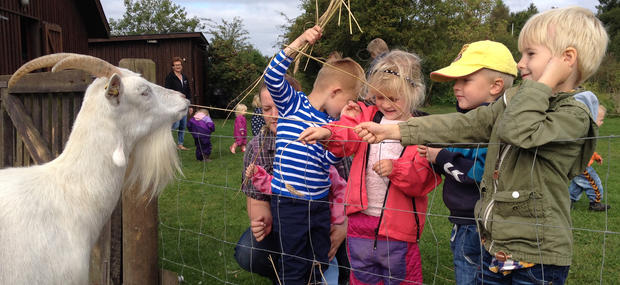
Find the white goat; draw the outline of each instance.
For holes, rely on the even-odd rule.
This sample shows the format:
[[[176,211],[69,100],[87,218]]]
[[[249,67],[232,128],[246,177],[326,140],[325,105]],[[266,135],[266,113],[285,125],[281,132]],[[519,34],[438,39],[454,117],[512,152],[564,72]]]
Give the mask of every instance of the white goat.
[[[54,160],[45,164],[23,168],[11,168],[0,170],[0,284],[86,284],[88,279],[90,252],[104,224],[109,218],[120,196],[122,187],[140,185],[142,194],[147,189],[153,189],[152,197],[156,196],[180,168],[174,142],[170,130],[171,124],[186,114],[189,102],[181,93],[164,88],[149,82],[136,73],[112,65],[95,57],[73,54],[54,54],[35,59],[21,67],[9,81],[9,88],[24,74],[40,68],[54,66],[52,72],[71,68],[88,71],[98,77],[86,90],[81,109],[77,116],[64,151]]]

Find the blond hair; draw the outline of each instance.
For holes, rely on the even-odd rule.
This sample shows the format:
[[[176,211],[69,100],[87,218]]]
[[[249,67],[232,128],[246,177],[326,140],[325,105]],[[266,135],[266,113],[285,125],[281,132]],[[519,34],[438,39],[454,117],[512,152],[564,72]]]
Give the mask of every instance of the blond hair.
[[[498,78],[502,79],[503,83],[503,88],[502,92],[511,87],[513,87],[512,86],[514,82],[515,76],[495,70],[487,68],[483,68],[482,70],[488,78],[489,80],[493,81],[497,78]]]
[[[419,57],[415,54],[399,50],[392,50],[380,59],[371,69],[368,76],[368,83],[374,87],[365,86],[363,93],[367,96],[369,92],[378,95],[375,88],[388,95],[399,96],[405,101],[406,111],[412,113],[424,102],[425,94],[425,85],[422,78],[421,61]],[[374,98],[366,98],[372,101]]]
[[[367,46],[367,50],[371,55],[374,58],[379,55],[380,55],[389,51],[389,49],[385,41],[380,38],[375,38],[369,42]]]
[[[210,116],[210,115],[207,109],[203,108],[201,108],[197,110],[196,113],[202,113],[206,115],[206,116]]]
[[[238,115],[243,115],[247,110],[247,106],[245,104],[241,103],[240,103],[236,106],[235,111],[237,114]]]
[[[525,47],[531,45],[542,45],[548,48],[554,56],[559,56],[566,48],[573,47],[577,51],[578,75],[578,85],[586,80],[596,72],[604,56],[608,42],[608,36],[601,22],[590,10],[579,7],[568,7],[564,8],[552,9],[532,16],[526,23],[520,33],[518,43],[519,50],[522,52]]]
[[[331,84],[337,83],[343,91],[348,92],[354,95],[351,99],[356,99],[356,97],[360,92],[362,85],[360,81],[364,76],[364,70],[360,65],[351,58],[347,57],[342,59],[333,60],[324,65],[318,72],[313,88],[320,90],[327,87]]]
[[[251,105],[255,108],[259,108],[261,107],[260,96],[260,91],[259,89],[259,93],[256,93],[253,98]]]

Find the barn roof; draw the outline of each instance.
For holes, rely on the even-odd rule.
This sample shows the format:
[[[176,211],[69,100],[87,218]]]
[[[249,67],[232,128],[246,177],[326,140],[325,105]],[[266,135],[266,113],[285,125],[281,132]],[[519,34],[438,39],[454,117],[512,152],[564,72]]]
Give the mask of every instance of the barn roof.
[[[83,14],[89,39],[90,38],[104,38],[110,36],[110,31],[109,24],[106,17],[102,6],[99,0],[78,0],[74,2]]]
[[[134,35],[112,36],[108,38],[90,38],[88,43],[105,43],[114,42],[137,41],[155,41],[160,40],[183,39],[190,39],[195,40],[204,45],[208,45],[208,42],[204,36],[204,34],[200,32],[189,32],[185,33],[180,33],[158,34]]]

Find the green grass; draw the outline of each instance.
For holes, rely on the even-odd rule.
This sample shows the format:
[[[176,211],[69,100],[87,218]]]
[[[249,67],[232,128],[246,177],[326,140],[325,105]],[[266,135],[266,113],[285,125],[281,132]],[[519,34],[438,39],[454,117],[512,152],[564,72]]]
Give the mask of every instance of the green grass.
[[[159,199],[160,237],[160,266],[183,275],[187,284],[218,284],[227,282],[238,284],[271,284],[269,280],[246,272],[238,267],[233,256],[235,243],[249,224],[245,207],[245,196],[240,190],[243,154],[230,154],[228,147],[232,144],[233,120],[228,120],[223,127],[223,120],[216,120],[216,137],[212,137],[213,147],[212,161],[204,163],[195,160],[193,139],[186,133],[185,144],[193,150],[179,152],[183,165],[184,177],[169,185]],[[594,166],[603,181],[605,192],[604,202],[613,206],[608,213],[590,212],[585,194],[572,212],[574,241],[573,260],[567,284],[617,283],[620,269],[620,193],[617,189],[620,184],[620,176],[614,174],[620,172],[620,138],[605,138],[598,141],[597,150],[604,158],[604,164]],[[454,284],[452,256],[449,246],[451,225],[446,217],[449,213],[442,201],[441,186],[429,195],[429,214],[420,244],[425,284]],[[620,134],[620,117],[608,117],[599,134],[605,136]],[[431,113],[442,113],[453,112],[454,106],[433,106],[424,110]]]

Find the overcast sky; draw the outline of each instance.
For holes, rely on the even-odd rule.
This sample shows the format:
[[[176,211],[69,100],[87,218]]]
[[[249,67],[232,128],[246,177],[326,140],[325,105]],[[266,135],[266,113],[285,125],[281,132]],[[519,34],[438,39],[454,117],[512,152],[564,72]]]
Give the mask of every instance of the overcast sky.
[[[190,17],[196,16],[202,18],[208,18],[218,22],[222,19],[230,20],[237,16],[243,20],[245,28],[249,33],[250,43],[260,50],[265,55],[272,55],[278,50],[275,46],[279,36],[283,32],[280,27],[286,23],[286,19],[280,13],[286,14],[288,18],[293,19],[302,13],[300,7],[300,1],[288,0],[171,0],[175,3],[185,8]],[[541,12],[554,7],[564,7],[574,5],[585,7],[594,11],[598,1],[589,0],[503,0],[512,12],[526,9],[533,2]],[[120,19],[125,11],[123,0],[100,0],[107,18]]]

